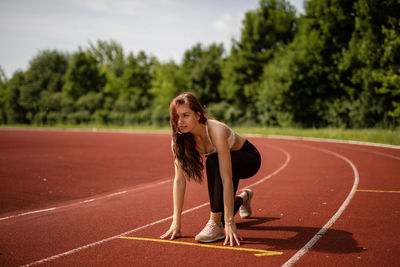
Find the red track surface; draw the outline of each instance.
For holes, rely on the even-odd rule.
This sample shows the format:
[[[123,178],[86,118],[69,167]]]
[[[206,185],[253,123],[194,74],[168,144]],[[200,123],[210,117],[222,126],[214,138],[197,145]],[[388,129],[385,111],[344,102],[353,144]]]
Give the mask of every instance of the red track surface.
[[[239,250],[222,249],[222,242],[212,243],[212,247],[191,246],[186,243],[196,244],[193,237],[201,230],[208,219],[209,214],[206,184],[189,183],[185,201],[182,230],[186,237],[177,239],[178,243],[162,243],[158,238],[170,226],[172,211],[172,182],[173,174],[170,138],[167,134],[0,130],[0,266],[15,266],[35,264],[50,266],[217,266],[225,265],[268,266],[296,265],[303,266],[398,266],[400,259],[399,239],[400,235],[400,149],[348,144],[271,138],[248,137],[260,150],[263,161],[261,169],[256,176],[241,183],[240,187],[250,186],[254,191],[253,218],[246,220],[236,218],[239,230],[244,239]],[[281,252],[276,255],[254,256],[261,251]],[[144,237],[150,240],[137,240]]]

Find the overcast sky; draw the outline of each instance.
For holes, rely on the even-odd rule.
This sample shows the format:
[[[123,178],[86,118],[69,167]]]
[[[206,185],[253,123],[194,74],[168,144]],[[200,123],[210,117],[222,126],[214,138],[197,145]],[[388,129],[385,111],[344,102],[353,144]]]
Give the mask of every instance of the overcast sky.
[[[231,42],[231,38],[239,39],[242,19],[247,10],[255,10],[258,6],[258,0],[113,0],[0,0],[0,65],[8,78],[18,69],[26,70],[31,59],[40,51],[46,49],[55,49],[66,52],[72,52],[77,51],[79,46],[86,48],[89,41],[95,43],[98,39],[105,40],[112,39],[123,46],[125,54],[142,50],[149,54],[156,56],[159,60],[166,61],[172,59],[179,63],[185,51],[197,43],[208,45],[212,43],[224,43],[224,48],[229,49]],[[289,0],[299,12],[303,13],[303,0]]]

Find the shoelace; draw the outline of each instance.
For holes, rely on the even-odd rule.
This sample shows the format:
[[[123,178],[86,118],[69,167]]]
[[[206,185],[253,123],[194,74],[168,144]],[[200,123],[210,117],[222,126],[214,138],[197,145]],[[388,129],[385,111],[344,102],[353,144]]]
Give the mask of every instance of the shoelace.
[[[217,230],[218,226],[218,225],[211,221],[209,221],[201,232],[200,234],[207,234],[211,233],[216,230]]]

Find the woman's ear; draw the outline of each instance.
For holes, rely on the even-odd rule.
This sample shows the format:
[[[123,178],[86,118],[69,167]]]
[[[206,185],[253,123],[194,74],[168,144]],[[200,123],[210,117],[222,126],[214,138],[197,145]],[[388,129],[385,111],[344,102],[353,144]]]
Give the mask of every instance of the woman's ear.
[[[201,117],[201,113],[200,112],[196,112],[196,120],[199,121]]]

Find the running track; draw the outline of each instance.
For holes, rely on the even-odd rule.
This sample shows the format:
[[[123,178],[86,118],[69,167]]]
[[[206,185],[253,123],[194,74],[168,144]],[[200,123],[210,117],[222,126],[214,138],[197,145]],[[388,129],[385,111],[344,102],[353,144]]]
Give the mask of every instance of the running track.
[[[254,191],[253,218],[245,220],[235,217],[240,233],[244,238],[241,246],[228,249],[219,242],[199,247],[194,238],[208,220],[208,199],[205,181],[202,185],[189,182],[186,193],[182,230],[186,237],[163,243],[157,238],[166,231],[171,223],[173,170],[169,134],[113,132],[17,130],[0,130],[0,266],[223,266],[398,266],[400,259],[400,147],[389,147],[280,138],[248,137],[261,151],[263,161],[260,171],[256,176],[241,183],[240,187],[250,186]]]

